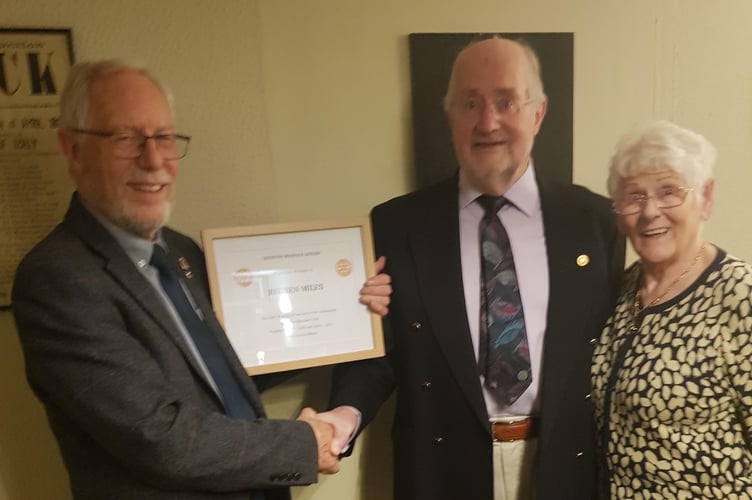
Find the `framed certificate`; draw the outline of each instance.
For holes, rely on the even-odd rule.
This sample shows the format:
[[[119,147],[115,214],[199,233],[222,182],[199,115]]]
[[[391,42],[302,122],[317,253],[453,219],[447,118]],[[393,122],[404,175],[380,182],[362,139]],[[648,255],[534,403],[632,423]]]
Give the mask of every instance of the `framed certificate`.
[[[369,219],[208,229],[201,232],[207,266],[213,307],[246,371],[251,375],[337,363],[385,355],[380,316],[371,313],[359,301],[359,291],[368,276],[372,275],[374,262]]]

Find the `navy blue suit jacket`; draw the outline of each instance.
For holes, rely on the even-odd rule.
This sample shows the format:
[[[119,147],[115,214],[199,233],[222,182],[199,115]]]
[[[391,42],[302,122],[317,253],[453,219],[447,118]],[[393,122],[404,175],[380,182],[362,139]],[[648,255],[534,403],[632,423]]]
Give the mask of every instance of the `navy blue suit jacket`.
[[[372,221],[377,255],[385,255],[394,290],[389,315],[383,319],[387,357],[340,365],[334,371],[331,406],[350,405],[362,410],[364,424],[370,422],[382,402],[397,388],[397,397],[393,428],[395,500],[493,500],[492,442],[489,421],[476,366],[465,307],[460,258],[457,177],[389,201],[372,209]],[[595,496],[595,466],[593,418],[589,396],[592,343],[613,307],[624,264],[624,241],[617,231],[609,201],[579,186],[539,183],[550,277],[550,295],[544,344],[538,449],[535,473],[536,500],[562,499],[587,500]],[[590,257],[586,266],[576,264],[579,255]]]

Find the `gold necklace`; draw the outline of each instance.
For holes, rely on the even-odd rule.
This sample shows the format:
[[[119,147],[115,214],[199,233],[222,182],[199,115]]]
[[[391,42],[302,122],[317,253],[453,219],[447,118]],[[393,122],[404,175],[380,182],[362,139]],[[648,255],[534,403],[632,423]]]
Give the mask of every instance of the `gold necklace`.
[[[689,265],[660,295],[648,304],[642,306],[641,293],[639,285],[635,294],[633,315],[636,316],[644,309],[655,305],[661,302],[667,295],[690,271],[697,263],[700,259],[706,247],[707,243],[703,243],[697,254]]]

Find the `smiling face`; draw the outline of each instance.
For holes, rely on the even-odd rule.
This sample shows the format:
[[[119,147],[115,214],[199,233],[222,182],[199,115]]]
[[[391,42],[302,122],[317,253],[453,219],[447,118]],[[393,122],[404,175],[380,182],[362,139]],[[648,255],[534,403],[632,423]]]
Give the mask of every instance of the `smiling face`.
[[[80,197],[87,207],[133,234],[151,240],[168,219],[174,195],[174,182],[177,170],[177,161],[163,159],[152,140],[146,141],[142,155],[135,159],[122,159],[113,155],[110,139],[93,136],[80,136],[68,129],[61,129],[59,133],[60,144],[69,162],[69,168]],[[146,136],[174,132],[171,110],[165,97],[150,79],[136,70],[120,70],[94,81],[89,85],[87,129],[107,132],[136,132]]]
[[[683,266],[693,258],[702,244],[701,226],[703,221],[709,218],[712,206],[713,181],[709,180],[700,188],[700,192],[689,192],[682,204],[672,208],[659,208],[655,195],[673,188],[685,187],[686,183],[682,176],[672,170],[661,170],[656,172],[643,173],[623,179],[620,184],[619,197],[628,197],[638,195],[649,196],[644,207],[639,213],[618,216],[619,228],[629,239],[634,249],[646,267],[660,267]]]
[[[473,187],[482,193],[496,196],[501,195],[524,173],[529,161],[534,139],[540,128],[546,109],[546,101],[536,80],[531,60],[525,49],[518,43],[502,39],[489,39],[471,45],[460,53],[454,64],[447,97],[446,110],[454,148],[460,167],[461,173]],[[505,111],[498,103],[512,103],[511,107]]]

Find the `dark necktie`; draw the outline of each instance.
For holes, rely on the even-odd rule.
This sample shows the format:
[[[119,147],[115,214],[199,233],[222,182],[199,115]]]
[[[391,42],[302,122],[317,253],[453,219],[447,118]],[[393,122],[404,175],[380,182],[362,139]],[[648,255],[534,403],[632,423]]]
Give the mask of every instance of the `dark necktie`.
[[[255,419],[255,413],[242,391],[237,378],[233,375],[228,362],[210,329],[198,315],[188,299],[181,285],[179,275],[170,263],[167,254],[159,245],[154,245],[150,264],[158,270],[161,284],[163,288],[175,307],[221,394],[226,413],[230,417],[236,419]]]
[[[479,370],[485,377],[485,385],[500,404],[512,405],[532,382],[532,376],[529,351],[523,312],[511,247],[507,233],[498,217],[497,213],[506,202],[504,197],[480,196],[477,200],[484,209],[485,213],[480,225],[481,263],[481,296],[479,340]]]

